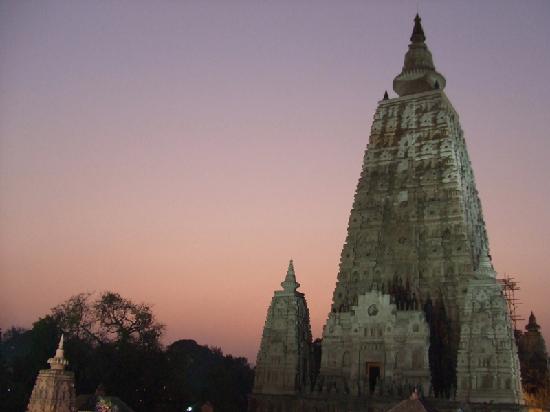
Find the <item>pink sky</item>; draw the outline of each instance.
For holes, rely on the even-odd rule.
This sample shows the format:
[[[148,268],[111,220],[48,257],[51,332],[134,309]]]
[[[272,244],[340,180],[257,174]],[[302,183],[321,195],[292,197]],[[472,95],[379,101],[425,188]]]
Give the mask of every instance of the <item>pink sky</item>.
[[[248,1],[144,2],[3,1],[0,5],[0,327],[29,326],[56,304],[79,292],[114,290],[131,299],[151,304],[159,320],[167,325],[165,343],[187,337],[254,361],[267,309],[292,257],[309,305],[314,336],[319,337],[329,309],[348,218],[375,107],[386,89],[391,93],[392,78],[401,70],[417,2]],[[522,314],[534,310],[546,336],[550,340],[550,312],[548,308],[550,253],[550,137],[548,130],[550,83],[550,3],[546,1],[510,2],[502,1],[420,2],[420,13],[437,69],[448,79],[446,92],[460,114],[483,206],[496,271],[514,274],[521,285]]]

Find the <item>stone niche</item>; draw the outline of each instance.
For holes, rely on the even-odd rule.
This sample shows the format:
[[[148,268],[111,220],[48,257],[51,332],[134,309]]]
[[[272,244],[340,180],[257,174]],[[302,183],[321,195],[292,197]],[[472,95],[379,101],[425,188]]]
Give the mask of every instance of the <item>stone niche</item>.
[[[349,393],[357,396],[382,395],[396,395],[408,392],[411,388],[416,387],[428,394],[430,383],[430,376],[428,355],[429,343],[429,327],[421,310],[399,310],[388,295],[375,290],[358,296],[358,303],[348,312],[334,312],[330,314],[323,331],[323,352],[319,377],[315,388],[320,392]]]

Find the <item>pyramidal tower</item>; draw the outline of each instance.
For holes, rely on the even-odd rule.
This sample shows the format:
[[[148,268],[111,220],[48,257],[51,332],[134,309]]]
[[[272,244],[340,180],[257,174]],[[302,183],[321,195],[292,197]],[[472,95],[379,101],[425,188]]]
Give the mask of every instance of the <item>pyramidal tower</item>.
[[[309,314],[304,294],[297,291],[301,284],[297,283],[292,259],[290,260],[286,276],[281,285],[283,289],[275,292],[268,310],[259,352],[257,357],[254,387],[254,392],[261,394],[296,394],[306,387],[310,379],[309,372],[310,361],[311,333]]]
[[[413,348],[402,348],[401,352],[390,351],[385,339],[389,329],[381,329],[382,345],[355,350],[346,343],[351,335],[371,333],[351,326],[369,292],[376,291],[389,297],[399,310],[421,310],[429,330],[428,354],[431,379],[429,389],[424,384],[424,391],[443,397],[456,397],[472,401],[519,402],[521,398],[519,367],[512,326],[501,289],[495,278],[481,206],[458,114],[444,92],[446,80],[435,68],[420,18],[417,14],[401,73],[394,78],[393,87],[399,97],[390,99],[385,95],[376,110],[349,221],[346,241],[342,251],[338,276],[330,316],[324,331],[323,356],[333,351],[341,355],[349,350],[352,355],[352,365],[358,365],[359,371],[331,371],[323,358],[321,377],[328,381],[358,379],[358,387],[364,390],[365,386],[388,385],[386,372],[392,372],[391,381],[400,385],[418,385],[423,382],[410,379],[408,368],[415,369]],[[334,334],[332,324],[339,324],[339,346],[333,348]],[[375,371],[369,373],[371,362]],[[385,362],[379,363],[383,353]]]
[[[40,371],[35,383],[27,408],[27,412],[72,412],[76,411],[75,402],[76,397],[74,385],[74,373],[65,369],[69,362],[64,358],[63,339],[62,335],[54,357],[49,359],[48,362],[50,369],[45,369]]]
[[[364,410],[364,398],[383,400],[407,397],[413,387],[423,396],[472,402],[491,402],[503,404],[518,404],[522,402],[518,356],[510,315],[492,263],[481,205],[459,117],[445,93],[446,78],[436,70],[420,19],[417,14],[402,70],[394,79],[393,88],[398,97],[391,98],[386,91],[376,109],[349,220],[330,311],[323,330],[320,360],[311,369],[319,372],[312,379],[313,394],[325,402],[316,404],[319,410]],[[269,352],[270,341],[264,332],[260,354]],[[301,403],[312,396],[302,395]]]

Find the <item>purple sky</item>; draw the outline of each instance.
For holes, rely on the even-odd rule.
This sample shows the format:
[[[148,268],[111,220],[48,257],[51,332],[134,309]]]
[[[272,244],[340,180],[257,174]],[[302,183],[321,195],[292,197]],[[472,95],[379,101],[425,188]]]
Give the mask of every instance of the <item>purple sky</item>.
[[[189,337],[254,361],[268,305],[292,257],[310,308],[314,336],[319,336],[328,313],[347,222],[375,107],[386,89],[391,93],[392,78],[401,71],[417,1],[195,1],[4,1],[0,3],[0,327],[27,326],[68,297],[83,291],[115,290],[132,299],[152,304],[159,320],[167,325],[166,342]],[[523,315],[534,309],[548,341],[550,337],[550,313],[547,302],[550,289],[550,136],[548,131],[550,83],[550,1],[497,1],[420,1],[420,13],[436,67],[447,79],[446,92],[460,115],[482,202],[496,271],[514,274],[520,283]]]

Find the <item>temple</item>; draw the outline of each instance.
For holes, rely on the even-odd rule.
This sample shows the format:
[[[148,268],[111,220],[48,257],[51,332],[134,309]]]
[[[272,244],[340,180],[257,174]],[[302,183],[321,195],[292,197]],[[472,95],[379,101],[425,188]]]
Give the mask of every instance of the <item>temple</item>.
[[[546,393],[546,388],[549,381],[550,383],[550,365],[548,361],[548,353],[546,347],[545,341],[540,331],[540,327],[533,312],[531,312],[524,332],[516,331],[518,339],[519,353],[521,364],[522,385],[529,400],[537,403],[544,400],[547,405],[550,401],[550,394]]]
[[[308,308],[303,294],[297,291],[300,285],[296,280],[293,263],[291,259],[284,281],[281,284],[282,290],[276,291],[268,311],[256,364],[254,387],[254,393],[281,394],[295,394],[310,383],[310,372],[309,368],[312,363],[310,357],[310,349],[312,342]]]
[[[68,363],[64,356],[63,341],[62,335],[54,357],[49,359],[48,362],[50,369],[44,369],[40,371],[35,383],[26,412],[76,412],[75,402],[76,398],[74,383],[74,372],[65,370]]]
[[[417,14],[402,70],[393,80],[393,88],[398,97],[391,98],[386,92],[376,109],[351,212],[329,315],[323,330],[320,361],[310,356],[311,366],[292,364],[292,372],[317,371],[309,380],[296,379],[294,387],[286,386],[283,401],[281,388],[264,384],[265,372],[259,373],[253,396],[254,410],[270,410],[284,403],[282,410],[307,410],[306,404],[321,410],[360,410],[366,399],[372,399],[370,409],[375,399],[405,399],[414,389],[420,396],[476,403],[490,402],[506,405],[519,405],[523,399],[517,350],[510,315],[492,263],[481,205],[458,114],[445,94],[446,80],[435,68],[420,19]],[[258,371],[265,371],[265,357],[270,351],[285,352],[275,348],[279,343],[271,337],[277,314],[273,312],[277,293],[269,309],[258,361]],[[300,334],[296,323],[280,321],[277,335]],[[294,346],[307,343],[309,338],[295,341]],[[279,362],[284,365],[287,358],[281,355]]]

